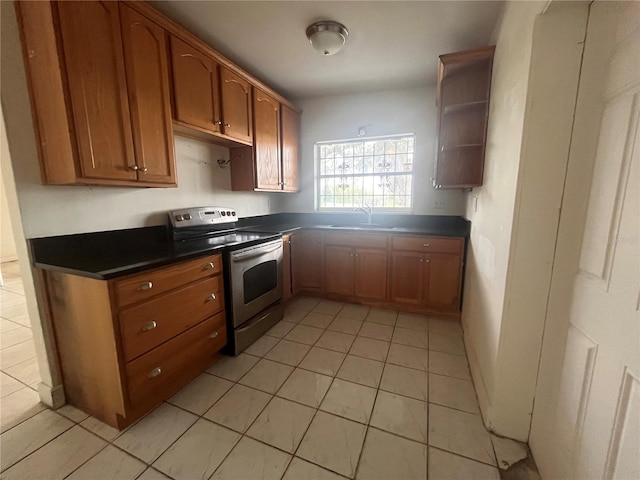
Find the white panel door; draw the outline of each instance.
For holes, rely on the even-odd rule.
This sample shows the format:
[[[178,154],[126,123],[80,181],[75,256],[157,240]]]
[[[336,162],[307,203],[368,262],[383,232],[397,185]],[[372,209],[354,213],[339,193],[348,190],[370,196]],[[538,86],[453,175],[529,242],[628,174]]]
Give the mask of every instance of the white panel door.
[[[530,443],[543,478],[608,479],[640,479],[640,128],[640,2],[595,2],[591,7],[579,91],[559,236],[547,320]],[[563,285],[561,280],[564,275],[569,280]]]

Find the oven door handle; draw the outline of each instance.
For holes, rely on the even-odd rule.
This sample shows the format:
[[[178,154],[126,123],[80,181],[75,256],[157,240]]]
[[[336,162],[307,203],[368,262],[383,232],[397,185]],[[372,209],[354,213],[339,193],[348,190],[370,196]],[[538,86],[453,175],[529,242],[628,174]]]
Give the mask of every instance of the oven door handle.
[[[246,253],[232,254],[232,262],[241,262],[245,261],[261,256],[265,254],[270,253],[282,248],[282,244],[277,244],[271,247],[257,249]]]

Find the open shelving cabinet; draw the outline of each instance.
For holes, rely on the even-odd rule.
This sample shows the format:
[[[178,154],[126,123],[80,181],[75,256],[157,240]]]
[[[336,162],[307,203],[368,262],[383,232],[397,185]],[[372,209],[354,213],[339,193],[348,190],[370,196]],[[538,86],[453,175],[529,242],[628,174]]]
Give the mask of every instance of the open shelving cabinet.
[[[439,108],[438,127],[438,148],[433,185],[435,189],[458,188],[470,188],[482,185],[486,135],[489,110],[489,100],[494,46],[443,55],[440,56],[437,90],[437,104]]]

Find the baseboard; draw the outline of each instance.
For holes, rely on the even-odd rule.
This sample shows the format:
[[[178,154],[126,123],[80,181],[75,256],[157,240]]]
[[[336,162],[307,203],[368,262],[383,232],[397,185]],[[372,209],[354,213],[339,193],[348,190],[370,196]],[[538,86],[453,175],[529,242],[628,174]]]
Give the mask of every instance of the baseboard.
[[[463,328],[463,336],[471,373],[472,379],[476,392],[481,412],[485,426],[491,431],[490,413],[491,411],[491,405],[490,398],[479,364],[478,357],[469,334],[468,329]]]
[[[66,402],[64,390],[63,386],[59,385],[54,387],[49,386],[44,383],[38,383],[38,392],[42,403],[53,409],[57,409],[63,406]]]

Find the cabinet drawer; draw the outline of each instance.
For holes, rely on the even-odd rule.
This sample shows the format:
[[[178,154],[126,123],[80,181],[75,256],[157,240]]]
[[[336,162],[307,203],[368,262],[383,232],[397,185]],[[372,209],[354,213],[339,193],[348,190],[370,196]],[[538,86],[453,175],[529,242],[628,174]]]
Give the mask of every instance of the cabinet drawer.
[[[219,313],[126,365],[127,385],[130,403],[133,409],[139,406],[161,401],[174,393],[198,373],[210,364],[227,341],[224,313]]]
[[[223,282],[221,276],[212,277],[173,291],[144,303],[123,310],[119,315],[121,335],[125,361],[129,361],[148,351],[220,311],[224,309],[224,295]]]
[[[463,254],[464,239],[460,238],[444,237],[424,237],[402,236],[395,236],[392,240],[392,245],[394,250],[404,250],[424,252],[452,253]]]
[[[114,282],[117,305],[122,307],[154,296],[180,286],[221,272],[222,268],[221,254],[216,254],[141,273]]]
[[[382,248],[386,249],[388,244],[388,239],[386,235],[376,234],[371,235],[367,234],[352,234],[333,233],[325,235],[325,245],[349,246],[353,247],[374,248]]]

